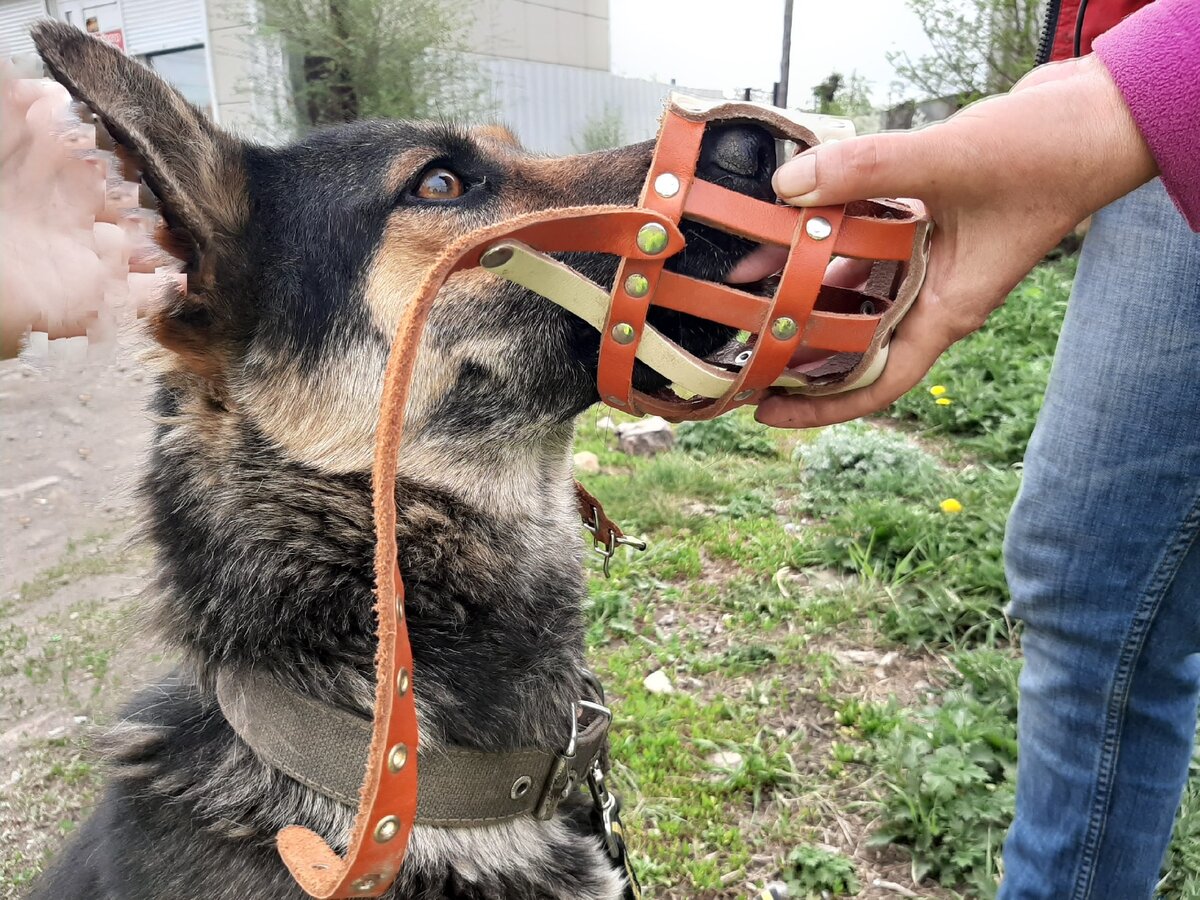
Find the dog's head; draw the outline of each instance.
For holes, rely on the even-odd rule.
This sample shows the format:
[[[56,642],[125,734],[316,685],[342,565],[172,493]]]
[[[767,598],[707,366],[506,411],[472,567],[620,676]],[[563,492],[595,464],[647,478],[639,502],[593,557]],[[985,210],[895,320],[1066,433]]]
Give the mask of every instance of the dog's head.
[[[115,139],[140,159],[146,182],[160,200],[173,251],[185,260],[188,294],[163,299],[149,317],[153,335],[169,353],[182,415],[198,403],[211,420],[249,424],[293,459],[331,472],[369,469],[385,355],[401,313],[439,253],[462,233],[524,213],[553,207],[636,203],[654,149],[650,143],[568,158],[549,158],[526,152],[504,128],[462,129],[444,124],[368,121],[333,128],[277,150],[247,144],[222,131],[146,68],[66,24],[43,23],[35,31],[36,44],[55,77],[96,112]],[[455,276],[443,290],[430,318],[411,396],[408,435],[438,443],[499,437],[509,440],[567,422],[597,399],[594,379],[599,337],[590,326],[537,296],[478,269]],[[731,126],[706,136],[698,176],[767,199],[776,153],[769,134],[752,126]],[[754,246],[748,241],[690,222],[683,227],[689,247],[669,265],[692,276],[720,281]],[[658,309],[650,319],[664,334],[702,357],[728,341],[729,329]],[[617,259],[593,254],[570,262],[606,288],[615,277]],[[653,390],[660,377],[639,364],[634,384]]]

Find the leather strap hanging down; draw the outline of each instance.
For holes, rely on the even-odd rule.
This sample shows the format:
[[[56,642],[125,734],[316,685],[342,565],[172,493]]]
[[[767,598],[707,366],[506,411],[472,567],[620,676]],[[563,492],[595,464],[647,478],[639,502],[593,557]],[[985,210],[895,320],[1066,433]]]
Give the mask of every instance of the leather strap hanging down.
[[[405,309],[386,366],[373,468],[377,636],[375,704],[356,816],[344,858],[312,830],[292,825],[278,833],[279,854],[301,887],[315,898],[378,896],[388,889],[398,873],[418,811],[418,725],[412,691],[415,679],[404,611],[404,585],[397,561],[395,479],[409,390],[427,317],[444,283],[456,272],[481,266],[564,307],[601,331],[602,397],[617,407],[677,420],[710,418],[778,390],[829,393],[865,384],[882,370],[891,333],[917,294],[924,273],[929,222],[919,204],[872,201],[805,210],[758,201],[694,178],[700,134],[711,122],[753,121],[806,148],[827,137],[852,134],[848,122],[810,115],[801,124],[775,110],[746,103],[706,103],[674,95],[643,196],[656,207],[596,206],[539,211],[470,233],[445,249]],[[769,298],[664,271],[663,263],[686,246],[679,224],[685,216],[762,243],[791,248],[779,291]],[[750,332],[749,359],[736,370],[695,357],[650,326],[646,314],[652,303]],[[567,252],[611,254],[623,260],[611,293],[548,255]],[[830,288],[821,284],[826,266],[833,255],[877,261],[865,289]],[[694,396],[648,395],[631,387],[634,358],[645,362]],[[610,549],[627,540],[595,505],[594,534]],[[801,369],[786,369],[790,351],[801,345],[831,354],[827,359]]]

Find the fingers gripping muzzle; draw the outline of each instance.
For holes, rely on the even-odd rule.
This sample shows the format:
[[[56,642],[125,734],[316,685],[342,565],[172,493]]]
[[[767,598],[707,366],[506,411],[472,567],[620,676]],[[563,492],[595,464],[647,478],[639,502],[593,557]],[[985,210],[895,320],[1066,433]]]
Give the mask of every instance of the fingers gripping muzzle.
[[[477,265],[545,297],[585,320],[601,333],[597,381],[600,396],[608,405],[635,414],[653,413],[675,420],[712,418],[742,404],[759,402],[772,392],[831,393],[868,385],[883,369],[892,332],[915,298],[924,276],[930,222],[917,201],[860,201],[843,206],[802,209],[752,198],[696,177],[704,130],[712,123],[753,123],[800,150],[854,133],[849,120],[802,114],[794,116],[752,103],[700,101],[674,94],[663,118],[654,157],[637,207],[588,207],[541,211],[471,235],[447,274]],[[767,296],[665,270],[665,263],[684,249],[683,218],[789,252],[773,295]],[[655,329],[646,319],[655,306],[734,328],[744,336],[714,357],[702,360]],[[622,258],[611,293],[547,254],[570,251],[608,253]],[[831,260],[838,257],[864,261],[865,278],[854,289],[823,283]],[[650,394],[633,389],[635,360],[655,370],[677,389]]]

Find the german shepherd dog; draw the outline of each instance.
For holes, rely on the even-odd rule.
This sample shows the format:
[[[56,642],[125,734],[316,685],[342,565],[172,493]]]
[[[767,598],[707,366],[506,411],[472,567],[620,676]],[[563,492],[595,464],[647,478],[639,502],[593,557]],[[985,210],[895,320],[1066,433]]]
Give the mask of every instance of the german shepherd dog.
[[[155,551],[154,627],[182,661],[176,673],[136,695],[113,732],[110,779],[98,806],[34,889],[33,897],[57,900],[241,900],[303,897],[275,852],[275,833],[288,824],[305,824],[344,852],[354,810],[318,794],[258,758],[233,732],[214,699],[218,673],[266,671],[292,691],[370,717],[374,688],[373,529],[370,472],[385,358],[401,312],[440,250],[466,231],[545,207],[636,202],[651,159],[652,143],[560,159],[526,152],[503,128],[365,120],[321,131],[282,149],[250,145],[222,131],[146,68],[70,26],[44,22],[35,28],[36,45],[54,77],[94,110],[118,144],[139,160],[144,180],[159,200],[173,251],[185,261],[188,292],[163,299],[148,317],[159,363],[152,412],[157,425],[141,485],[147,536]],[[400,564],[404,574],[423,749],[453,744],[485,750],[562,749],[570,738],[570,711],[583,688],[583,549],[572,479],[573,420],[594,403],[598,336],[587,324],[529,292],[478,269],[450,280],[432,311],[413,382],[396,486]],[[556,816],[477,828],[416,827],[397,881],[386,897],[428,900],[619,900],[625,884],[583,816],[565,802]],[[703,146],[699,176],[747,194],[770,199],[775,142],[758,127],[737,125],[710,131]],[[750,241],[685,222],[688,247],[669,267],[718,282],[755,247]],[[695,354],[712,354],[733,336],[725,327],[659,309],[652,324]],[[612,285],[617,260],[603,255],[572,255],[568,261],[602,286]],[[662,388],[662,378],[639,364],[634,384],[645,391]]]

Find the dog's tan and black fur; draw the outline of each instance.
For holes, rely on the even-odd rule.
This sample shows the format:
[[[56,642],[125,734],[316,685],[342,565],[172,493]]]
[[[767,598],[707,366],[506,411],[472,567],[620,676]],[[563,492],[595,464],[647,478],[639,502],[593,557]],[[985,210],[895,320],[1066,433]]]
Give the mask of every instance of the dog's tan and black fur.
[[[374,643],[370,469],[383,364],[399,314],[440,249],[465,231],[528,211],[557,206],[635,202],[649,165],[651,144],[557,160],[527,153],[502,129],[401,122],[360,122],[321,132],[280,150],[252,146],[223,133],[145,68],[70,27],[46,23],[34,35],[50,71],[98,114],[117,141],[140,159],[146,181],[160,199],[173,249],[187,260],[188,293],[161,301],[149,321],[161,351],[153,411],[157,424],[142,486],[148,535],[157,555],[156,626],[184,661],[177,674],[137,695],[114,733],[110,784],[95,812],[35,889],[34,897],[75,900],[300,898],[272,845],[279,827],[303,823],[343,850],[353,812],[261,762],[233,733],[213,699],[217,672],[265,669],[297,691],[369,716],[372,700]],[[454,277],[433,311],[415,377],[397,488],[399,560],[405,577],[423,748],[452,743],[490,750],[565,747],[572,704],[581,694],[583,574],[571,470],[573,419],[595,401],[597,336],[587,325],[527,291],[477,270]],[[564,807],[556,819],[471,829],[417,828],[392,897],[477,900],[617,900],[624,884],[578,809]],[[733,127],[707,137],[699,174],[746,193],[769,197],[773,143],[755,128]],[[686,222],[689,248],[671,267],[718,280],[752,247],[745,241]],[[654,314],[657,327],[695,352],[709,353],[730,338],[725,329],[673,314]],[[420,199],[413,188],[434,164],[458,173],[466,191],[450,202]],[[602,285],[612,283],[616,260],[595,255],[570,261]],[[657,376],[639,367],[637,386],[654,390]]]

